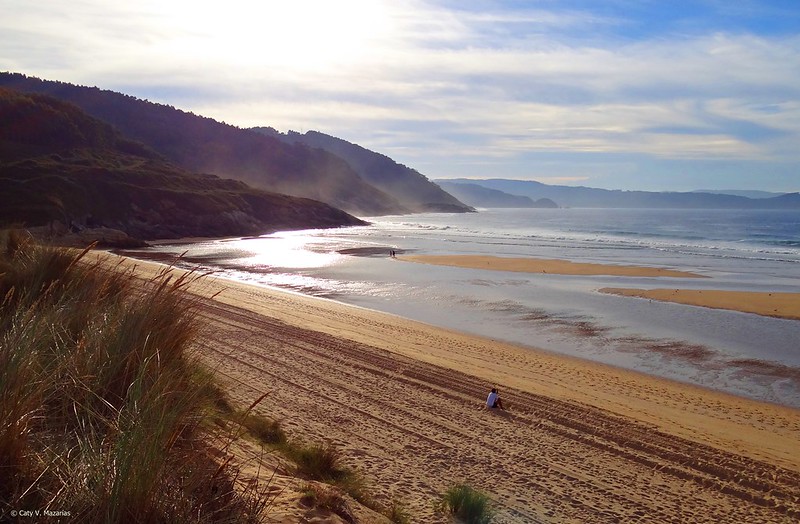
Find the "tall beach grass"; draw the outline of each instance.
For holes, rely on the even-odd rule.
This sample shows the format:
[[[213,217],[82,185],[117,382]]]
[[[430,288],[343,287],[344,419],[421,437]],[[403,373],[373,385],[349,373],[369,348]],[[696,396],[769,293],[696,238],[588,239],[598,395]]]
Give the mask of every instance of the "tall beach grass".
[[[454,518],[456,522],[463,524],[489,524],[495,516],[490,499],[486,494],[464,483],[460,483],[452,486],[441,496],[437,503],[438,512],[448,514]]]
[[[214,460],[201,426],[208,406],[209,374],[192,361],[189,350],[199,330],[192,301],[183,294],[193,276],[166,271],[146,282],[138,281],[131,271],[110,267],[108,262],[87,262],[85,253],[38,246],[23,233],[9,232],[0,235],[0,516],[21,508],[69,512],[69,519],[78,522],[237,522],[257,519],[248,508],[261,507],[234,490],[232,474]]]

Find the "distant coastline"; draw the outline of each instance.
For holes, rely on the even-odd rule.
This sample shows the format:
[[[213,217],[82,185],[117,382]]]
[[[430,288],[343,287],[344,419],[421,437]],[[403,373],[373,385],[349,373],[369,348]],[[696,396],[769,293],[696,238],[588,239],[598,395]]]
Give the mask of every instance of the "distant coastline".
[[[586,208],[695,209],[800,209],[800,193],[796,192],[752,198],[753,192],[738,192],[730,193],[693,191],[689,192],[659,192],[628,190],[611,190],[577,186],[550,185],[535,181],[496,178],[488,179],[471,179],[456,178],[435,180],[450,188],[461,186],[465,189],[477,186],[484,189],[503,193],[509,197],[536,199],[550,199],[562,207]]]

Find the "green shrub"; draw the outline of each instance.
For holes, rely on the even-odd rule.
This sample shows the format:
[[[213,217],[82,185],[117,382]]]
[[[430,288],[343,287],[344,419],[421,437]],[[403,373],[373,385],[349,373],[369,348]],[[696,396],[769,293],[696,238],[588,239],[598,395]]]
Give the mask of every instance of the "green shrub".
[[[489,524],[493,518],[494,512],[489,497],[485,494],[465,484],[456,484],[448,489],[441,497],[437,504],[437,509],[441,512],[449,514],[464,524]]]
[[[269,445],[275,445],[279,446],[287,443],[287,438],[285,433],[281,427],[278,421],[272,420],[259,416],[250,414],[245,417],[244,421],[244,425],[252,435],[256,437],[261,443]]]
[[[277,447],[296,465],[296,473],[306,478],[331,484],[362,504],[376,511],[381,509],[373,498],[363,477],[351,469],[341,464],[341,455],[337,448],[329,444],[317,444],[309,445],[298,442],[289,441]]]
[[[411,517],[406,508],[405,505],[395,500],[394,499],[386,511],[386,515],[393,524],[410,524],[411,520]]]
[[[331,511],[336,513],[345,507],[346,503],[341,492],[332,486],[323,484],[307,483],[302,488],[302,499],[306,504]]]
[[[297,464],[297,473],[313,480],[331,482],[340,481],[349,475],[349,470],[341,466],[341,457],[339,451],[333,446],[329,444],[322,444],[306,445],[300,444],[293,446],[289,446],[285,453]]]

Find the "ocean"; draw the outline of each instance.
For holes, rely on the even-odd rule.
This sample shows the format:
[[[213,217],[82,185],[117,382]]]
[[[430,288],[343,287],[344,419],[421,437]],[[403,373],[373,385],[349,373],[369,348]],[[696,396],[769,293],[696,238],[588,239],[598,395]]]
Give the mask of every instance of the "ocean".
[[[800,211],[750,210],[511,209],[490,209],[468,214],[425,214],[366,218],[372,225],[337,229],[282,232],[256,237],[162,244],[126,255],[163,260],[165,256],[184,254],[177,265],[214,271],[218,276],[273,287],[391,313],[427,323],[652,374],[764,401],[800,407],[800,321],[601,294],[597,290],[608,287],[703,289],[800,293]],[[710,278],[699,279],[528,274],[416,264],[388,257],[390,249],[402,254],[459,254],[566,259],[577,262],[663,267],[695,272]]]

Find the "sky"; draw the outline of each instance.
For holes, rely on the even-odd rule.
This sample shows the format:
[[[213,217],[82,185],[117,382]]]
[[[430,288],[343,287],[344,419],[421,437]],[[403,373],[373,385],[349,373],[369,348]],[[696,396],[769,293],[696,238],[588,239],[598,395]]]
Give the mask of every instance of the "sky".
[[[524,1],[376,0],[207,1],[199,0],[0,0],[0,70],[114,90],[220,120],[241,127],[270,126],[282,131],[323,131],[385,154],[431,178],[508,178],[613,189],[684,191],[699,189],[754,189],[779,192],[800,191],[800,0],[538,0]]]

